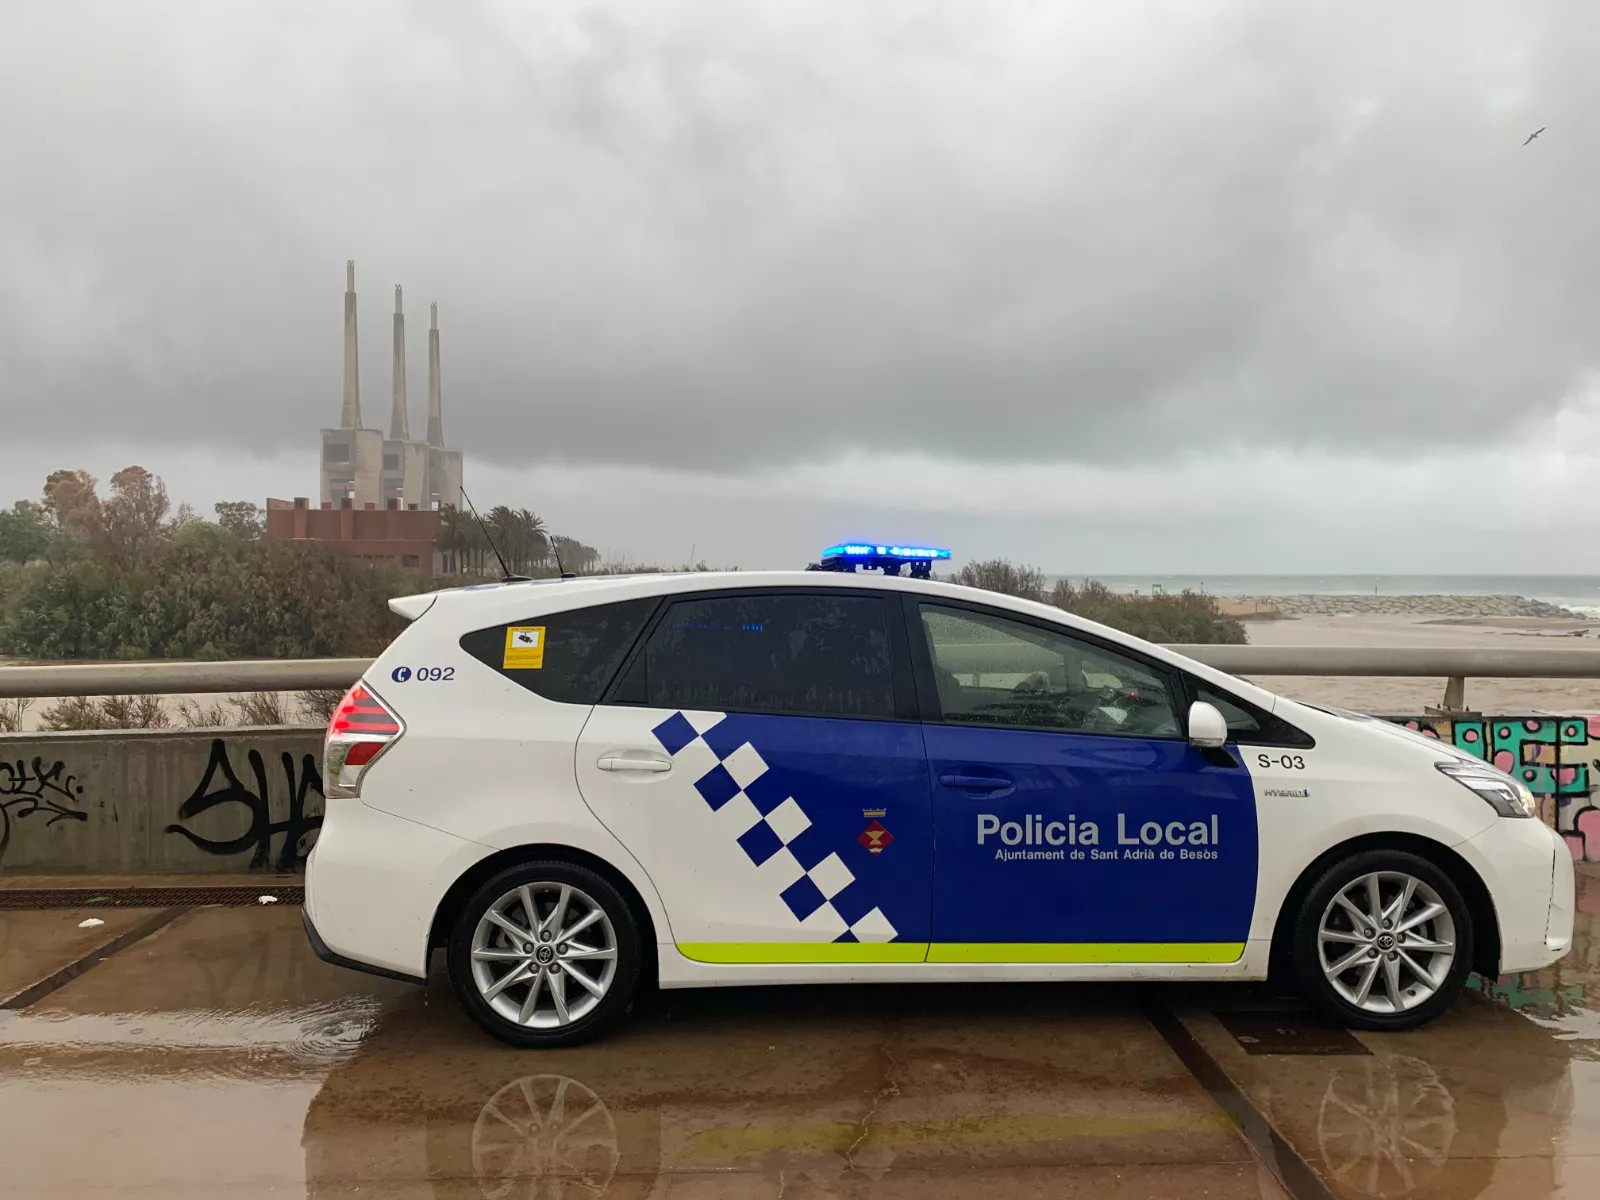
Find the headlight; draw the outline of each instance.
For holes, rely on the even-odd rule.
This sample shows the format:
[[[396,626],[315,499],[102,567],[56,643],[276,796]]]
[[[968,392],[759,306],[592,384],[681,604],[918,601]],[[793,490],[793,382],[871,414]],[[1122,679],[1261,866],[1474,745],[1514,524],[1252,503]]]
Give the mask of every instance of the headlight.
[[[1451,759],[1434,763],[1437,769],[1478,794],[1502,817],[1515,818],[1532,818],[1538,814],[1538,806],[1531,791],[1520,782],[1482,763]]]

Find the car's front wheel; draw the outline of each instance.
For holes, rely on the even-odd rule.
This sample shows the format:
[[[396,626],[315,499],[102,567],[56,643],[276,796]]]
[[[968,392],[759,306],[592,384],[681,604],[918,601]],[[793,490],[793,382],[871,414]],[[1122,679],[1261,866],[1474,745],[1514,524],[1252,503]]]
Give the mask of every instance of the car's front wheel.
[[[1418,1027],[1442,1013],[1460,994],[1474,958],[1471,911],[1448,874],[1421,856],[1396,849],[1360,852],[1328,868],[1310,888],[1297,915],[1293,940],[1294,967],[1304,990],[1321,1009],[1346,1027],[1378,1031],[1394,1031]]]
[[[626,1013],[639,983],[642,947],[637,924],[620,892],[607,879],[588,868],[564,861],[542,861],[516,865],[490,878],[467,900],[456,920],[447,949],[449,978],[462,1006],[482,1028],[509,1044],[527,1048],[568,1046],[591,1039]]]

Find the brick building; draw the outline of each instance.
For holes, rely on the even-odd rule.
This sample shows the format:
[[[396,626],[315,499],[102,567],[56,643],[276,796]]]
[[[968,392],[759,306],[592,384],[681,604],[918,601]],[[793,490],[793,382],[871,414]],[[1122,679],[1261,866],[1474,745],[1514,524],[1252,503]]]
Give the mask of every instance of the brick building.
[[[440,524],[438,511],[420,509],[414,504],[402,508],[399,500],[387,500],[383,509],[370,502],[357,509],[352,499],[344,499],[336,506],[328,501],[313,509],[305,496],[292,501],[270,498],[266,502],[266,537],[316,543],[355,557],[389,565],[437,573],[438,567],[437,538]]]

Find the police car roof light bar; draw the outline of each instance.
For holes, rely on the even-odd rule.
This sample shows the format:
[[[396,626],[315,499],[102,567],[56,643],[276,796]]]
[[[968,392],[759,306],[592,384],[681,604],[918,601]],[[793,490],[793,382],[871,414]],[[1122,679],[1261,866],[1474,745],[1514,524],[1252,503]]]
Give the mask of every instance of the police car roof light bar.
[[[951,559],[951,552],[948,548],[862,543],[841,543],[827,548],[822,553],[820,561],[809,565],[808,570],[851,572],[861,569],[880,569],[887,575],[899,575],[901,567],[909,565],[911,578],[930,579],[934,562]]]

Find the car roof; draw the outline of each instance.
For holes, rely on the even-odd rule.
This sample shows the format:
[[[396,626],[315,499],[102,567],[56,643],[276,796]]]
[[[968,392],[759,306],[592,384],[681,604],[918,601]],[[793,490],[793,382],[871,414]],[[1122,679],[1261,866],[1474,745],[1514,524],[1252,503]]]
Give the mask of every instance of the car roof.
[[[1273,693],[1155,644],[1048,604],[952,583],[870,573],[789,570],[781,571],[662,572],[479,584],[390,600],[391,609],[412,621],[428,613],[430,623],[442,622],[464,632],[502,623],[533,620],[543,615],[630,599],[721,590],[794,587],[904,592],[981,604],[1054,623],[1163,661],[1220,686],[1270,711],[1279,698]]]
[[[847,589],[938,590],[989,596],[993,594],[926,580],[842,571],[763,571],[656,572],[488,583],[393,599],[389,607],[412,620],[440,602],[439,613],[493,619],[492,614],[513,610],[530,616],[624,599],[700,591],[771,587],[835,587]]]

